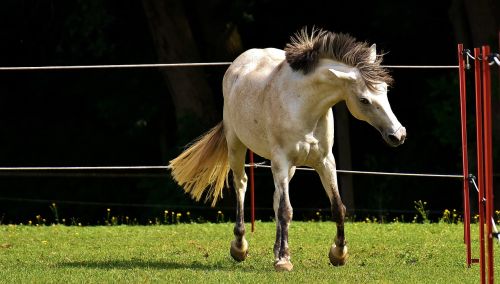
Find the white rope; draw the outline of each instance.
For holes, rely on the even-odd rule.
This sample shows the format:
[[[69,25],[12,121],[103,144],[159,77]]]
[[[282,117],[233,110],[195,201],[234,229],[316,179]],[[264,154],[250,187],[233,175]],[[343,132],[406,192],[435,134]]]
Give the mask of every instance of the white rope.
[[[457,65],[383,65],[381,66],[386,68],[401,69],[456,69],[460,67]]]
[[[498,56],[494,56],[493,59],[493,61],[489,64],[492,65],[495,63],[499,66],[500,66],[500,58],[499,60]]]
[[[473,60],[477,60],[476,59],[471,53],[469,49],[465,49],[464,52],[467,56],[469,58]]]
[[[165,170],[169,169],[169,166],[162,165],[160,166],[86,166],[80,167],[76,166],[60,167],[0,167],[0,172],[23,172],[36,171],[40,172],[57,171],[96,171],[129,170]],[[428,177],[447,178],[463,178],[462,175],[431,174],[413,173],[384,172],[369,171],[336,170],[338,173],[355,174],[377,175],[394,176]],[[271,166],[263,163],[245,164],[246,167],[265,168],[271,168]],[[298,167],[297,170],[314,171],[314,169],[305,167]]]
[[[170,168],[167,166],[93,166],[83,167],[0,167],[0,172],[10,171],[14,172],[19,171],[17,172],[30,171],[91,171],[112,170],[149,170],[166,169]]]
[[[499,243],[500,245],[500,235],[498,234],[498,230],[495,223],[494,219],[492,216],[491,220],[493,228],[494,233],[495,233]]]
[[[491,62],[487,63],[491,66],[494,65],[496,63],[499,67],[500,65],[500,55],[495,53],[494,53],[487,56],[488,60],[491,60]],[[483,60],[481,57],[481,56],[476,59],[475,57],[471,55],[470,50],[467,49],[463,52],[467,55],[467,60],[468,58],[469,58],[473,60]],[[467,69],[469,69],[469,65],[468,60],[467,61]]]
[[[500,245],[500,235],[498,234],[498,230],[496,226],[494,218],[492,216],[491,220],[494,233],[495,233],[499,243]],[[475,179],[476,178],[471,178],[472,183],[477,192],[479,193],[478,185],[476,184]],[[487,201],[486,200],[486,198],[483,198],[483,202]]]
[[[188,67],[209,66],[213,66],[230,65],[232,62],[209,62],[205,63],[177,63],[155,64],[130,64],[108,65],[85,65],[63,66],[31,66],[9,67],[0,67],[0,71],[23,71],[46,70],[68,70],[91,69],[114,69],[137,68],[157,68],[180,67]]]
[[[365,171],[342,170],[336,170],[338,173],[355,174],[375,175],[394,176],[402,176],[421,177],[425,177],[448,178],[458,178],[463,179],[463,175],[457,175],[435,174],[412,173],[387,172]],[[250,167],[254,166],[256,168],[271,168],[271,165],[266,165],[262,163],[258,163],[254,164],[246,164],[245,167]],[[311,168],[301,167],[297,167],[296,170],[315,171]]]
[[[478,185],[476,184],[475,179],[476,178],[471,178],[472,184],[473,182],[474,187],[479,194],[479,192]]]
[[[182,67],[216,66],[230,65],[233,62],[207,62],[203,63],[177,63],[143,64],[126,64],[104,65],[83,65],[61,66],[29,66],[7,67],[0,67],[0,71],[25,71],[48,70],[70,70],[93,69],[116,69],[139,68],[159,68]],[[386,65],[381,66],[387,68],[412,69],[455,69],[459,67],[455,65]]]

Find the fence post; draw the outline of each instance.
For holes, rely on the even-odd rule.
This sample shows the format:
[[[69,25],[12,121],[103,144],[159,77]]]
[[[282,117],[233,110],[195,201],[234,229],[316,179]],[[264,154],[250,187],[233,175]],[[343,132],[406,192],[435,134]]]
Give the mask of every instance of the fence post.
[[[492,148],[492,140],[491,101],[491,82],[489,61],[490,47],[488,45],[482,46],[483,88],[483,114],[484,136],[484,159],[485,179],[486,211],[485,219],[486,219],[487,246],[488,256],[487,260],[488,272],[488,277],[489,283],[494,283],[493,251],[492,219],[493,217],[493,187]]]
[[[484,233],[485,211],[484,176],[484,144],[483,140],[484,136],[483,131],[484,126],[483,121],[482,87],[481,66],[481,52],[480,48],[474,48],[474,57],[476,58],[474,66],[475,82],[475,99],[476,121],[477,170],[478,202],[479,218],[478,222],[479,226],[479,234],[480,254],[479,258],[481,283],[485,283],[486,276],[485,269],[485,244]]]
[[[468,167],[467,140],[466,97],[465,69],[463,49],[463,44],[458,44],[458,52],[459,74],[460,103],[461,125],[462,151],[463,179],[463,188],[464,232],[464,241],[466,245],[466,255],[467,253],[466,262],[468,267],[470,267],[471,261],[470,227],[469,190],[469,183],[468,178],[469,174]]]

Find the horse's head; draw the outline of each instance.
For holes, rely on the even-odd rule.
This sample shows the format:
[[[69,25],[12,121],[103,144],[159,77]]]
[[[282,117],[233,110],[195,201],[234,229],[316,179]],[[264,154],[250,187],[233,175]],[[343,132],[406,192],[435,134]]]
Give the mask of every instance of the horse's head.
[[[312,73],[320,76],[319,82],[326,82],[327,88],[326,93],[331,95],[332,99],[329,103],[334,103],[344,98],[351,113],[357,118],[367,122],[379,130],[386,142],[392,146],[398,146],[404,143],[406,136],[406,130],[397,119],[391,109],[387,96],[387,88],[392,79],[386,70],[381,65],[382,57],[376,55],[376,45],[369,46],[366,42],[358,42],[352,37],[346,34],[328,32],[323,30],[313,29],[310,35],[305,28],[291,38],[291,43],[287,44],[285,51],[286,59],[291,68],[296,71],[300,70],[305,75]],[[334,88],[335,92],[331,92],[330,88]],[[337,77],[332,80],[332,76]]]
[[[391,109],[388,99],[387,92],[387,83],[382,81],[378,82],[368,82],[357,68],[344,65],[333,65],[329,70],[335,76],[345,82],[345,89],[344,94],[346,103],[351,114],[358,119],[367,122],[379,131],[386,142],[391,146],[395,147],[404,143],[406,136],[406,130],[398,120]],[[371,46],[371,59],[374,63],[377,60],[375,48],[375,44]]]

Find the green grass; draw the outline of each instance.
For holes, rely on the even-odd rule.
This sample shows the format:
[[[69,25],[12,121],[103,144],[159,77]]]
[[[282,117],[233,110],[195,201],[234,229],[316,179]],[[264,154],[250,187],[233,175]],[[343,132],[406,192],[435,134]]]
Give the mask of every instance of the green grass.
[[[329,264],[327,255],[333,236],[334,222],[293,222],[290,231],[290,243],[294,270],[289,273],[274,273],[272,251],[275,224],[257,222],[255,233],[247,236],[250,246],[249,258],[243,263],[235,263],[229,255],[229,244],[232,237],[232,224],[185,224],[165,226],[101,226],[95,227],[59,226],[22,226],[16,225],[0,226],[0,283],[96,283],[123,282],[142,283],[157,282],[180,283],[412,283],[479,283],[479,268],[476,263],[471,269],[466,268],[462,226],[453,224],[414,224],[394,223],[388,224],[346,223],[346,231],[350,256],[346,266],[334,267]],[[473,224],[473,236],[478,235]],[[495,273],[499,279],[499,268]]]

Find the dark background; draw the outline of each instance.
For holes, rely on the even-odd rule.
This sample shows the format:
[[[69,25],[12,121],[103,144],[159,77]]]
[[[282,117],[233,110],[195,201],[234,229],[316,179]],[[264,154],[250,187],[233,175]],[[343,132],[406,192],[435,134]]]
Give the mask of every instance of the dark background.
[[[377,48],[386,53],[384,65],[457,65],[457,43],[462,42],[469,48],[488,43],[497,51],[500,11],[498,1],[313,1],[302,3],[286,1],[183,1],[179,0],[103,1],[10,0],[0,2],[0,66],[21,66],[199,62],[231,61],[244,50],[255,47],[284,47],[292,34],[304,26],[316,26],[336,32],[349,33],[360,40],[378,44]],[[132,69],[41,71],[0,71],[0,166],[102,166],[165,165],[183,150],[184,145],[216,124],[221,118],[222,101],[221,82],[226,66],[167,69]],[[34,173],[0,172],[0,223],[25,222],[40,214],[49,219],[55,218],[48,206],[56,202],[60,218],[71,219],[88,224],[103,223],[109,207],[113,215],[135,217],[142,223],[163,215],[164,210],[190,212],[205,219],[213,219],[219,209],[229,218],[233,215],[234,193],[225,190],[224,200],[215,208],[193,202],[174,184],[167,171],[108,171],[85,173]],[[461,155],[458,78],[456,69],[428,70],[393,69],[394,85],[389,94],[392,109],[408,130],[408,141],[399,148],[387,147],[376,130],[350,116],[337,117],[337,128],[349,134],[350,156],[352,169],[358,170],[461,174]],[[461,179],[363,176],[352,177],[353,198],[349,213],[357,218],[372,217],[414,216],[414,200],[424,200],[435,217],[446,208],[462,209]],[[328,210],[329,205],[316,173],[298,172],[291,183],[291,197],[296,219],[313,218],[317,209]],[[269,169],[256,169],[256,205],[259,219],[270,220],[272,213],[272,179]],[[493,67],[494,152],[498,171],[499,114],[498,71]],[[473,74],[469,70],[469,142],[471,166],[474,170]]]

